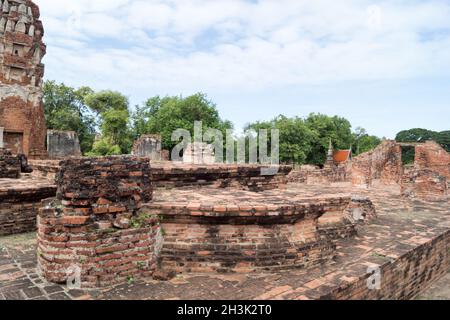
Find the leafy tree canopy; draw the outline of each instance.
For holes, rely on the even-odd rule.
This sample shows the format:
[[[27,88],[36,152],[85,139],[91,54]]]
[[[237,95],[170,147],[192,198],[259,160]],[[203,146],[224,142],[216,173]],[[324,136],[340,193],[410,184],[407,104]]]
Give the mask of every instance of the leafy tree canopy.
[[[162,98],[158,96],[148,99],[144,105],[138,107],[133,117],[133,121],[136,137],[145,134],[160,134],[162,137],[163,148],[170,150],[177,144],[171,140],[172,134],[176,129],[184,129],[189,131],[193,138],[194,132],[194,121],[203,121],[203,129],[212,128],[222,130],[225,140],[225,133],[226,129],[232,129],[231,122],[222,120],[219,115],[216,105],[208,99],[206,95],[202,93],[198,93],[187,97],[177,96]]]
[[[74,131],[79,135],[81,151],[84,153],[90,150],[94,141],[95,135],[95,118],[90,111],[90,109],[85,105],[84,100],[85,95],[92,92],[91,88],[85,87],[76,90],[62,83],[58,84],[54,81],[45,81],[43,88],[44,97],[43,95],[44,110],[48,129],[70,131]]]

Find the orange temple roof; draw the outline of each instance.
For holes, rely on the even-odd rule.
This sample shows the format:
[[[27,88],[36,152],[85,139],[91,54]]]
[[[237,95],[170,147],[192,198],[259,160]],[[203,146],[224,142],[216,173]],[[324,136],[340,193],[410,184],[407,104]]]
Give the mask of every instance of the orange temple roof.
[[[351,154],[352,154],[351,150],[339,150],[341,151],[336,151],[333,156],[333,158],[335,163],[341,163],[347,161],[351,158]]]

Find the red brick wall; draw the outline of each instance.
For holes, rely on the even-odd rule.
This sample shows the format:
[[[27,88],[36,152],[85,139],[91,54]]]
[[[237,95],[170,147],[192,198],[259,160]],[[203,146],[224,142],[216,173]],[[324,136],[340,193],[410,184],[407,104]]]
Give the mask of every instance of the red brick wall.
[[[403,172],[402,155],[401,146],[394,141],[382,141],[384,142],[372,151],[365,153],[353,158],[352,175],[352,181],[354,185],[362,185],[371,186],[374,180],[379,180],[384,184],[396,184],[400,182]]]
[[[415,161],[415,167],[422,169],[430,169],[450,179],[450,154],[443,148],[437,143],[433,141],[429,141],[424,144],[416,146]]]

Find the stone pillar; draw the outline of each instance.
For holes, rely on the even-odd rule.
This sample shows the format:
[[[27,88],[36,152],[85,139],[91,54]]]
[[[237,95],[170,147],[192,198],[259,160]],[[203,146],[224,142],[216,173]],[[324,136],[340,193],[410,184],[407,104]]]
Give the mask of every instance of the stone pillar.
[[[72,131],[47,130],[47,148],[48,154],[51,159],[62,159],[70,157],[78,157],[82,155],[81,153],[79,139],[77,133]]]
[[[4,128],[2,127],[0,127],[0,148],[4,148],[4,136],[3,138]]]
[[[147,158],[121,156],[117,157],[91,158],[80,158],[63,161],[57,176],[57,195],[55,199],[46,200],[38,215],[38,266],[43,276],[50,282],[65,283],[69,278],[70,272],[77,271],[79,275],[79,284],[84,288],[101,287],[124,282],[131,277],[150,276],[156,267],[156,261],[162,236],[157,216],[152,216],[140,210],[144,203],[152,200],[152,188],[150,166]]]
[[[136,156],[144,157],[148,157],[152,161],[162,161],[162,139],[160,135],[142,135],[139,139],[135,141],[132,150],[132,154]]]

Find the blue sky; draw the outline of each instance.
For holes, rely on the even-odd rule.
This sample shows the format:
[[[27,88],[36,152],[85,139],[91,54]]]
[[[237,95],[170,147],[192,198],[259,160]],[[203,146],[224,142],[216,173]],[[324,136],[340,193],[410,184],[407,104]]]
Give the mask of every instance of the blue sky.
[[[88,85],[98,90],[111,89],[120,91],[128,96],[132,104],[137,104],[154,95],[186,95],[201,91],[206,93],[217,105],[222,117],[231,120],[239,130],[249,121],[271,119],[279,114],[306,116],[312,111],[347,117],[355,127],[362,126],[373,134],[392,138],[400,130],[415,127],[423,127],[436,130],[450,130],[450,1],[423,1],[405,0],[377,1],[355,0],[340,1],[266,0],[82,0],[70,1],[34,0],[40,5],[48,51],[44,61],[46,65],[46,78],[56,80],[74,86]]]

